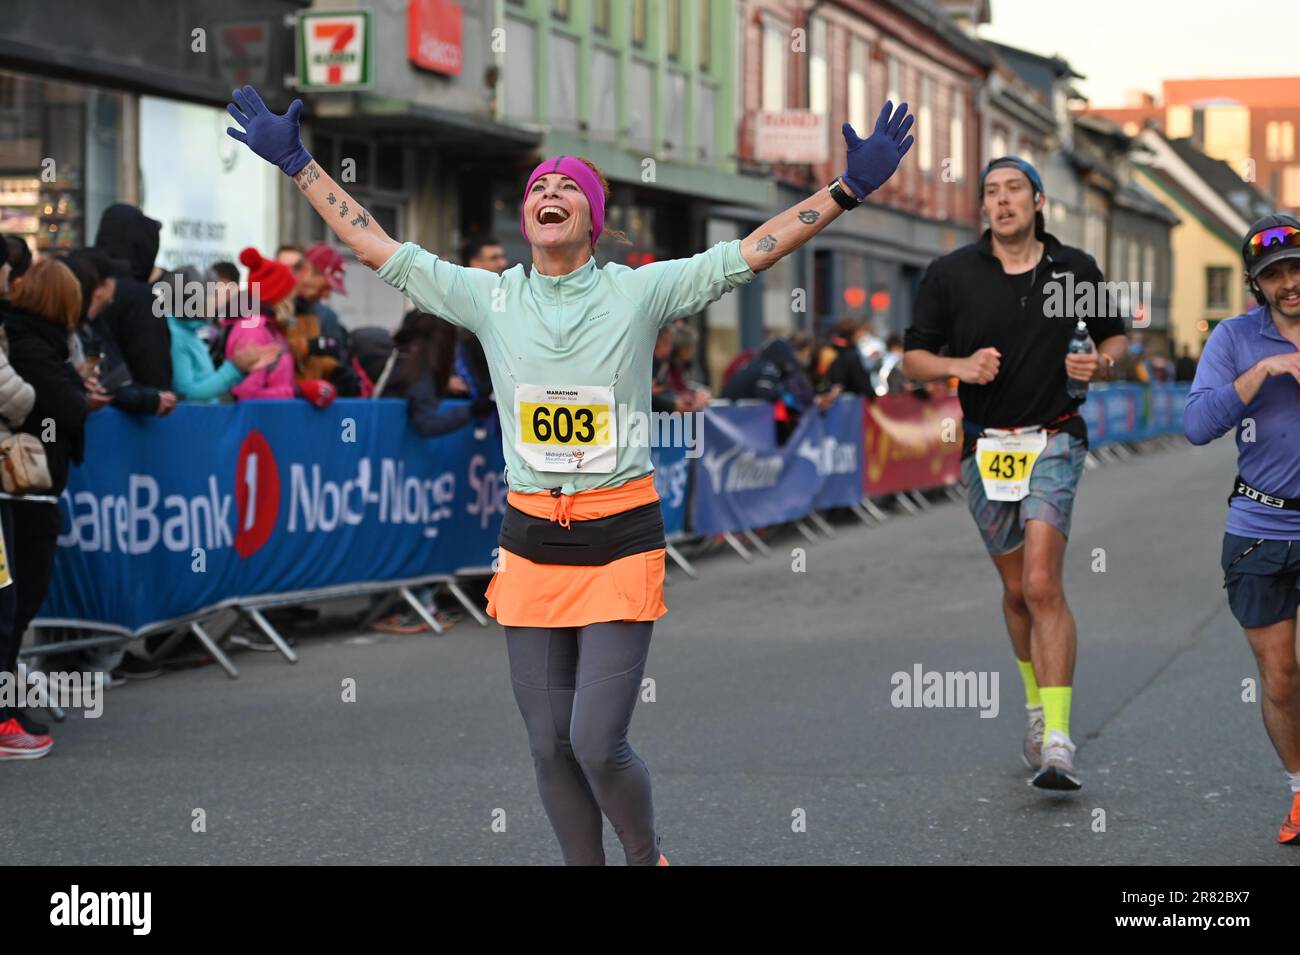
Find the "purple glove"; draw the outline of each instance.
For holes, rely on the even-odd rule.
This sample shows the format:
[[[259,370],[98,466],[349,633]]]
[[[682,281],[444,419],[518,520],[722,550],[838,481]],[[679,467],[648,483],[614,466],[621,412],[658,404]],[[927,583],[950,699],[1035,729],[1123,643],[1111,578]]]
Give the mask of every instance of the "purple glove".
[[[244,127],[244,132],[230,126],[226,132],[233,138],[244,143],[258,156],[276,165],[289,175],[295,175],[313,160],[301,143],[299,117],[303,105],[301,100],[295,99],[284,116],[269,111],[255,89],[249,84],[232,93],[233,103],[226,108],[234,120]]]
[[[907,113],[907,104],[902,102],[895,113],[891,102],[886,101],[878,118],[872,135],[864,140],[859,138],[849,123],[843,123],[842,130],[847,146],[847,170],[840,178],[861,199],[877,189],[893,175],[903,157],[913,144],[914,138],[907,134],[915,119]]]

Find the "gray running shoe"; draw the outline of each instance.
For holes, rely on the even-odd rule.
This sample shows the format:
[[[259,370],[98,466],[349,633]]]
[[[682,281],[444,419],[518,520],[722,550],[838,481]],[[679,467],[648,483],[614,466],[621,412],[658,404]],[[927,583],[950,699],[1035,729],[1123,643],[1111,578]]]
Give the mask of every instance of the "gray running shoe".
[[[1041,769],[1043,740],[1045,725],[1042,706],[1027,708],[1028,722],[1022,750],[1022,758],[1029,769],[1036,770]]]
[[[1066,735],[1054,729],[1048,735],[1042,747],[1042,766],[1032,780],[1032,785],[1041,789],[1072,791],[1081,789],[1081,783],[1075,774],[1073,759],[1075,747]]]

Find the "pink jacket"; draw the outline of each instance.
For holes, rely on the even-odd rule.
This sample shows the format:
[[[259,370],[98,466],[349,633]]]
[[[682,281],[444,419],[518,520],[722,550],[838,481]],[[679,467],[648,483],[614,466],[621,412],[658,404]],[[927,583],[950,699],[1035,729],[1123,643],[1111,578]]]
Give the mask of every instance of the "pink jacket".
[[[284,335],[274,321],[260,315],[224,320],[229,329],[225,350],[226,360],[231,360],[237,351],[249,345],[278,344],[285,353],[273,364],[264,369],[251,373],[230,390],[238,400],[263,399],[291,399],[295,397],[295,362]]]

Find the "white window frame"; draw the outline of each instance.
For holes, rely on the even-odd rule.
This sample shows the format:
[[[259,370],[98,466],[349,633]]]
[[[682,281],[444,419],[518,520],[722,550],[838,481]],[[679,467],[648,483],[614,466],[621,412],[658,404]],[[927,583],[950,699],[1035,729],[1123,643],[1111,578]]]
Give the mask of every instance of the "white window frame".
[[[965,118],[964,103],[960,90],[955,88],[952,93],[953,108],[949,125],[949,147],[950,157],[952,161],[950,171],[954,181],[961,182],[965,180]]]
[[[814,18],[811,22],[809,40],[810,45],[809,76],[809,108],[812,113],[828,114],[830,109],[829,84],[829,72],[828,27],[827,22],[821,18]]]
[[[869,121],[868,90],[869,48],[865,40],[857,36],[851,36],[849,45],[848,94],[848,120],[858,134],[863,137],[869,136],[871,132]]]
[[[787,71],[789,66],[788,57],[789,49],[787,41],[788,33],[776,20],[765,17],[762,23],[761,65],[762,63],[760,109],[765,112],[785,111],[788,107]]]

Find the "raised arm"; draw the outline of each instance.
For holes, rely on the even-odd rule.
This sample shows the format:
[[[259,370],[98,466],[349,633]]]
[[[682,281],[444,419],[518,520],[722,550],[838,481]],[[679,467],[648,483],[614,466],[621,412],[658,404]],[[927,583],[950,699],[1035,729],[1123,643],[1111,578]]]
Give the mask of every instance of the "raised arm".
[[[350,249],[361,263],[372,269],[379,269],[399,247],[399,243],[387,235],[377,221],[324,171],[316,161],[312,160],[293,177],[295,183],[325,222]]]
[[[891,102],[886,101],[879,115],[872,135],[864,140],[859,138],[848,122],[841,126],[847,148],[847,170],[837,179],[842,189],[859,202],[890,178],[915,139],[907,133],[915,118],[908,115],[906,102],[894,110]],[[803,245],[845,211],[831,195],[829,189],[822,189],[807,199],[778,214],[742,240],[741,253],[745,261],[754,272],[762,271]]]
[[[299,118],[302,107],[302,100],[295,100],[283,116],[269,111],[253,86],[245,86],[233,92],[228,112],[244,129],[228,128],[227,133],[233,138],[244,143],[256,154],[292,177],[300,190],[326,223],[366,266],[377,270],[397,250],[399,243],[389,237],[369,213],[332,179],[307,152],[302,144]]]

